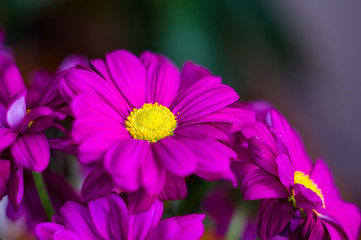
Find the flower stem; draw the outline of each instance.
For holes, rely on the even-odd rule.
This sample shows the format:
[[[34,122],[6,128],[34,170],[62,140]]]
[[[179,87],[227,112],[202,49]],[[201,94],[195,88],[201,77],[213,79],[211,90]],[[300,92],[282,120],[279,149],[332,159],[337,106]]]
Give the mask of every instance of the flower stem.
[[[49,221],[52,221],[52,216],[55,212],[54,210],[47,191],[42,174],[37,172],[32,172],[33,177],[38,194],[44,210],[46,214]]]

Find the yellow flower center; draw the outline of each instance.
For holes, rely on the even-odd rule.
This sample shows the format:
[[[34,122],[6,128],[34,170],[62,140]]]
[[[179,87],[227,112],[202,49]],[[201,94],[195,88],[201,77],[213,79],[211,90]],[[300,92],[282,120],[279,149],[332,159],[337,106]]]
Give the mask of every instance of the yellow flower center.
[[[323,204],[323,208],[325,208],[325,206],[324,195],[323,195],[321,190],[315,182],[311,179],[309,175],[305,174],[304,173],[300,171],[296,171],[294,174],[294,183],[297,184],[302,184],[302,185],[316,193],[320,198],[321,199]]]
[[[157,103],[147,103],[142,106],[143,107],[138,109],[134,108],[130,114],[125,122],[125,127],[130,133],[133,138],[137,139],[146,140],[152,143],[169,136],[173,135],[174,130],[177,125],[177,121],[174,115],[168,108]]]
[[[30,129],[30,128],[34,122],[35,121],[30,121],[28,125],[28,129]],[[32,109],[27,109],[26,114],[28,114],[31,110]]]

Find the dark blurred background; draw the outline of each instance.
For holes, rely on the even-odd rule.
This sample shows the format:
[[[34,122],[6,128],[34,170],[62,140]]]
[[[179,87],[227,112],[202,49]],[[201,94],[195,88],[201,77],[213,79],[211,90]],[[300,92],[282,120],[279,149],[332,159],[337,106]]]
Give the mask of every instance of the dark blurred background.
[[[225,0],[221,1],[203,0],[153,0],[119,1],[115,0],[103,1],[89,0],[85,1],[65,0],[0,0],[0,23],[8,34],[7,43],[15,50],[16,60],[24,76],[28,75],[33,69],[42,68],[53,71],[65,56],[71,53],[81,53],[91,58],[102,58],[106,52],[119,48],[125,48],[137,54],[147,49],[165,54],[180,67],[185,60],[191,60],[212,70],[214,74],[222,76],[225,82],[235,88],[243,100],[265,99],[272,102],[300,132],[313,159],[320,156],[325,157],[331,168],[344,198],[361,206],[361,182],[359,178],[361,171],[361,80],[361,54],[360,1],[299,1],[277,0],[273,1],[253,0]]]

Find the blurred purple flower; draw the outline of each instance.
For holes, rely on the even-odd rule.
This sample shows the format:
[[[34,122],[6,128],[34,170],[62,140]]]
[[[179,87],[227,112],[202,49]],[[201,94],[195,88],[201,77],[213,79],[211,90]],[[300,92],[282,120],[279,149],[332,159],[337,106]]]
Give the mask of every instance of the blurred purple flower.
[[[27,90],[19,70],[11,58],[3,57],[6,53],[3,54],[0,47],[0,151],[1,165],[3,165],[0,176],[0,199],[7,193],[9,196],[9,201],[17,212],[23,196],[23,168],[33,171],[41,172],[47,167],[50,159],[50,152],[49,143],[43,131],[51,127],[55,126],[55,120],[66,118],[66,113],[61,109],[65,100],[60,100],[60,94],[55,94],[58,89],[57,81],[52,82],[53,78],[43,74],[34,81]],[[34,95],[35,89],[38,89],[39,95]],[[11,173],[8,173],[9,169]]]
[[[32,176],[31,172],[27,171],[24,171],[24,196],[22,201],[20,205],[20,210],[16,212],[13,208],[11,204],[8,204],[7,211],[7,217],[14,221],[18,220],[20,216],[25,216],[26,223],[30,231],[39,223],[47,221],[47,217],[39,198]],[[68,201],[72,201],[81,202],[80,196],[77,194],[64,178],[62,175],[54,173],[47,169],[43,172],[44,182],[45,182],[47,191],[51,200],[53,206],[56,213],[59,213],[60,208],[64,203]]]
[[[114,193],[109,196],[90,201],[87,207],[75,202],[67,202],[60,210],[60,216],[53,216],[53,223],[41,223],[35,228],[35,233],[40,240],[64,239],[112,240],[115,239],[125,240],[160,239],[185,239],[189,240],[201,238],[204,229],[202,221],[204,218],[204,214],[192,214],[160,220],[163,212],[163,203],[159,201],[154,202],[149,210],[136,214],[130,214],[122,198]]]
[[[343,201],[332,179],[332,175],[324,161],[320,159],[313,165],[306,151],[298,134],[291,127],[281,114],[267,106],[263,107],[257,104],[257,122],[250,124],[242,129],[241,134],[237,133],[238,143],[239,162],[234,162],[232,167],[241,181],[241,190],[245,200],[267,199],[262,204],[258,226],[259,235],[261,239],[268,239],[277,235],[292,236],[296,239],[304,239],[314,235],[318,237],[313,239],[322,239],[330,237],[330,239],[357,239],[360,223],[360,212],[356,206]]]
[[[121,191],[132,192],[131,197],[139,199],[146,195],[151,196],[154,200],[157,195],[162,199],[174,200],[183,198],[187,195],[184,178],[194,173],[207,180],[228,179],[235,180],[230,168],[231,158],[235,158],[235,153],[223,143],[227,138],[226,132],[236,124],[253,118],[252,112],[229,106],[237,100],[238,96],[233,89],[221,83],[221,78],[213,76],[208,70],[190,63],[186,63],[181,73],[164,56],[146,52],[139,58],[124,50],[117,50],[106,55],[106,61],[97,59],[91,62],[95,70],[78,67],[69,71],[61,83],[60,88],[62,94],[71,104],[75,119],[73,126],[73,137],[79,144],[79,160],[84,164],[98,166],[88,176],[86,182],[88,187],[82,192],[89,197],[102,196],[91,190],[103,188],[105,182],[99,180],[107,175],[111,176],[112,182],[106,185],[110,188],[114,187]],[[96,186],[100,181],[102,185]]]

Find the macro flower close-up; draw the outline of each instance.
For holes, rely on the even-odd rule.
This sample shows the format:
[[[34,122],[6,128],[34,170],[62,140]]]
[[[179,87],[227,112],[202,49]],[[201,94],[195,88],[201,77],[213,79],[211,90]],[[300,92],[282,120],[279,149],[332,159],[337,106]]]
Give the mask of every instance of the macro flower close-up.
[[[250,1],[164,0],[151,1],[93,0],[0,0],[0,240],[276,240],[361,240],[361,182],[359,178],[361,170],[361,111],[357,103],[361,101],[360,65],[361,61],[359,21],[361,8],[360,2],[278,1],[254,0]]]
[[[231,159],[236,157],[235,153],[226,145],[228,133],[246,122],[253,121],[254,113],[244,109],[237,109],[231,105],[239,98],[232,88],[221,83],[221,78],[214,76],[206,69],[191,63],[186,63],[181,72],[165,57],[149,52],[143,53],[139,58],[123,49],[108,53],[105,60],[91,60],[94,70],[79,67],[69,70],[60,83],[60,92],[70,102],[75,119],[71,135],[79,145],[79,160],[84,164],[103,167],[113,180],[115,186],[119,191],[134,192],[143,189],[148,195],[160,195],[163,200],[177,200],[185,197],[183,178],[195,174],[207,180],[229,179],[234,182],[234,177],[230,169]]]

